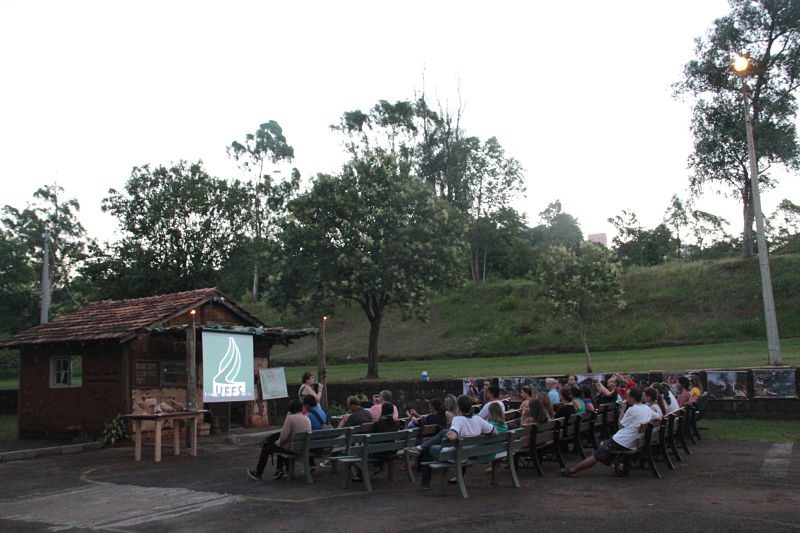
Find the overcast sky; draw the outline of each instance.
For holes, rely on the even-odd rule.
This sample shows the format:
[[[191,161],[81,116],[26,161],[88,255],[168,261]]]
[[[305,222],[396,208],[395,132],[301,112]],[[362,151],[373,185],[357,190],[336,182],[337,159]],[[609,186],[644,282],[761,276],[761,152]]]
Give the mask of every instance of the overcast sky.
[[[468,133],[483,138],[494,136],[526,168],[527,196],[514,204],[534,223],[548,203],[560,198],[565,210],[578,218],[585,233],[612,232],[606,218],[632,208],[648,228],[658,224],[673,192],[685,196],[689,175],[685,164],[691,148],[689,104],[672,99],[670,84],[680,78],[682,65],[692,57],[694,40],[729,9],[725,0],[566,2],[266,2],[139,1],[135,2],[5,2],[0,5],[0,175],[3,187],[0,203],[23,208],[37,187],[55,180],[82,203],[81,218],[92,236],[110,239],[116,222],[99,210],[109,188],[122,188],[134,165],[202,159],[211,173],[220,177],[240,177],[224,148],[268,120],[278,120],[296,154],[295,164],[305,177],[338,170],[345,159],[339,139],[328,127],[346,110],[370,108],[377,100],[409,99],[421,88],[424,69],[427,93],[455,106],[459,83],[466,108],[463,123]],[[728,219],[736,235],[742,230],[739,203],[708,193],[698,206]],[[783,176],[778,188],[763,195],[764,210],[768,216],[781,199],[799,197],[798,176]]]

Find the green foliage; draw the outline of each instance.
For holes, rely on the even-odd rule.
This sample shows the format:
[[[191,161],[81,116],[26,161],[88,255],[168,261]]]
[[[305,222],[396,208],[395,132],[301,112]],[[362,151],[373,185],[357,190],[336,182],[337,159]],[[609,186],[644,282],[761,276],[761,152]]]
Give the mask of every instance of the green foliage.
[[[122,240],[106,248],[94,247],[92,256],[82,271],[84,276],[93,280],[100,288],[100,296],[118,298],[142,296],[216,285],[221,267],[226,264],[246,222],[243,207],[249,204],[247,191],[236,181],[230,183],[211,176],[203,169],[201,162],[191,164],[183,161],[168,168],[161,166],[151,169],[149,165],[135,167],[123,191],[110,190],[110,196],[103,200],[103,210],[117,217],[124,235]]]
[[[292,161],[295,151],[288,143],[279,124],[273,120],[262,124],[255,133],[246,135],[243,143],[235,141],[227,147],[228,155],[237,162],[245,174],[244,187],[246,191],[248,208],[242,210],[247,230],[246,238],[241,239],[231,255],[233,260],[227,273],[239,278],[244,273],[251,278],[250,289],[251,296],[254,301],[259,299],[259,288],[263,280],[264,272],[273,269],[276,248],[275,237],[278,219],[285,214],[286,203],[297,193],[300,181],[300,173],[296,168],[291,170],[288,178],[283,179],[280,170],[274,167],[279,163]]]
[[[329,417],[341,416],[348,413],[346,407],[334,403],[327,406],[326,413]]]
[[[622,214],[608,220],[616,229],[618,234],[613,239],[615,253],[625,265],[650,266],[663,264],[669,257],[677,255],[680,241],[674,238],[666,224],[661,224],[652,230],[647,230],[641,227],[635,213],[623,210]]]
[[[384,312],[389,305],[400,308],[405,316],[425,317],[430,294],[453,285],[459,277],[462,225],[446,204],[433,196],[425,184],[408,174],[395,157],[381,150],[361,153],[360,158],[345,166],[340,176],[318,176],[309,192],[298,197],[289,204],[290,215],[284,223],[281,238],[284,246],[281,276],[275,280],[274,303],[280,307],[290,304],[303,308],[315,307],[322,312],[337,300],[357,302],[370,321],[370,375],[377,376],[377,337]]]
[[[766,188],[773,183],[765,170],[777,162],[793,169],[800,165],[800,150],[798,146],[795,121],[796,109],[796,91],[800,83],[800,12],[796,0],[731,0],[731,13],[716,20],[706,36],[698,39],[694,59],[686,64],[682,81],[675,85],[677,94],[691,95],[695,100],[692,128],[695,144],[689,163],[694,172],[691,178],[691,187],[697,194],[707,182],[719,184],[742,202],[744,217],[742,251],[745,258],[753,254],[752,235],[753,211],[744,122],[740,93],[742,81],[730,68],[734,56],[745,53],[752,59],[752,66],[746,74],[750,88],[750,102],[759,168],[758,182]]]
[[[118,414],[112,421],[104,426],[103,435],[103,445],[107,447],[113,446],[122,440],[128,438],[127,427],[127,422],[123,420],[121,415]]]
[[[0,380],[5,379],[16,378],[19,374],[19,352],[16,350],[1,349],[0,352]]]
[[[73,281],[75,268],[85,259],[87,242],[86,232],[76,217],[80,207],[76,199],[63,200],[63,189],[55,185],[46,185],[35,192],[31,203],[21,210],[8,205],[3,207],[0,228],[0,291],[3,295],[0,305],[0,332],[15,332],[37,324],[41,290],[40,284],[43,261],[43,235],[47,230],[50,234],[49,276],[51,283],[51,308],[54,315],[74,310],[79,304],[70,287]]]
[[[588,346],[588,335],[591,325],[605,312],[614,308],[622,308],[624,305],[620,266],[613,257],[603,246],[584,241],[574,250],[561,246],[550,247],[550,252],[539,274],[542,292],[557,313],[575,325],[580,336],[587,358],[587,371],[592,372],[591,357]]]

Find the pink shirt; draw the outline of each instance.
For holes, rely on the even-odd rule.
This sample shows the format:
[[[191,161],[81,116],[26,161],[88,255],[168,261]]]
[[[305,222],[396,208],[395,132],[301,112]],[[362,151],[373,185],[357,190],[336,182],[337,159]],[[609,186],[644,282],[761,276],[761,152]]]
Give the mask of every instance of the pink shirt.
[[[380,418],[382,410],[382,404],[375,404],[370,408],[370,412],[374,421],[376,421]],[[393,416],[396,420],[399,418],[398,413],[397,407],[398,406],[394,405]]]

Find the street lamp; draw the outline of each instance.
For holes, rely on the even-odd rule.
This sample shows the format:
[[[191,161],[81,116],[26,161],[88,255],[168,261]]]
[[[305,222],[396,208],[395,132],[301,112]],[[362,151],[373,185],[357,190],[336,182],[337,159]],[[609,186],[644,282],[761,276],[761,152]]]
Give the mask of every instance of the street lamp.
[[[742,80],[742,91],[744,107],[744,113],[750,168],[750,174],[753,205],[755,213],[757,244],[767,336],[770,365],[778,365],[782,364],[780,345],[775,308],[764,228],[763,214],[761,209],[760,196],[758,185],[758,172],[754,138],[749,103],[749,88],[746,81],[751,65],[750,59],[744,55],[738,55],[733,62],[733,70]]]

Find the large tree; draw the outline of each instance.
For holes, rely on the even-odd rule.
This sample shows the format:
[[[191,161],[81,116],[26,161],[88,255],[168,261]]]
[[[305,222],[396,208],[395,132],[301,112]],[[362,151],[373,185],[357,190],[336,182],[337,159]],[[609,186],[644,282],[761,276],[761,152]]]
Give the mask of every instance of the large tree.
[[[69,287],[77,268],[85,258],[89,241],[85,230],[77,217],[81,207],[76,199],[63,197],[64,189],[54,184],[41,187],[33,195],[33,201],[22,210],[6,205],[3,209],[2,225],[7,229],[7,243],[15,242],[22,243],[26,251],[25,270],[34,270],[34,280],[39,281],[43,266],[45,232],[48,240],[48,273],[49,285],[40,288],[42,294],[48,293],[43,300],[61,308],[58,312],[74,309],[78,305]],[[49,314],[49,306],[44,313]]]
[[[747,257],[753,256],[753,221],[754,217],[741,98],[742,81],[730,69],[735,54],[747,54],[754,60],[747,82],[750,87],[750,111],[753,123],[759,168],[758,182],[767,188],[773,183],[766,170],[777,162],[795,170],[800,162],[795,123],[797,90],[800,85],[800,4],[795,0],[730,0],[731,13],[716,20],[706,36],[696,40],[695,59],[685,64],[683,80],[676,84],[677,93],[694,97],[696,102],[692,123],[695,146],[689,162],[694,172],[690,183],[697,194],[707,182],[717,183],[742,202],[743,217],[742,254]]]
[[[316,307],[338,301],[355,302],[361,307],[370,323],[367,378],[378,378],[378,340],[382,319],[390,305],[399,308],[406,317],[425,317],[431,294],[458,283],[461,266],[463,225],[445,201],[436,198],[425,183],[410,174],[408,165],[404,165],[392,154],[379,149],[360,150],[339,176],[318,175],[310,191],[291,201],[281,235],[284,264],[272,294],[275,303],[282,306],[290,303],[300,307]]]
[[[238,250],[246,257],[240,258],[252,265],[252,275],[251,294],[253,301],[257,301],[259,296],[259,284],[263,269],[263,263],[269,260],[269,251],[274,240],[278,219],[284,214],[286,204],[296,193],[299,187],[300,175],[297,169],[292,169],[284,174],[278,164],[291,162],[294,156],[294,148],[289,145],[280,125],[274,121],[269,121],[260,125],[256,132],[246,134],[243,142],[233,141],[227,148],[228,155],[237,162],[245,175],[245,182],[249,197],[247,208],[243,211],[248,215],[247,223],[249,242]]]
[[[134,168],[122,191],[111,189],[103,202],[103,210],[117,217],[123,234],[122,240],[106,249],[96,248],[93,259],[84,267],[84,274],[93,278],[102,286],[102,297],[131,297],[207,286],[217,281],[218,272],[227,260],[247,222],[248,192],[237,180],[230,183],[209,175],[202,167],[202,162],[192,163],[182,161],[169,167],[159,166],[152,168],[148,165]]]
[[[583,240],[576,248],[571,249],[561,245],[551,247],[545,263],[539,275],[542,291],[557,313],[570,322],[577,330],[586,356],[587,372],[594,372],[589,347],[589,335],[592,325],[601,315],[624,305],[620,266],[611,252],[601,245]]]

